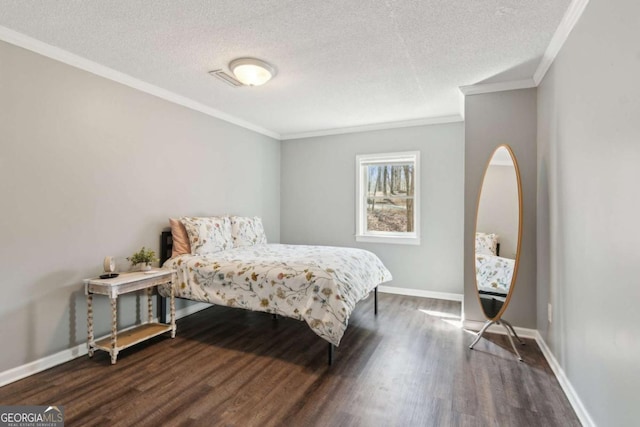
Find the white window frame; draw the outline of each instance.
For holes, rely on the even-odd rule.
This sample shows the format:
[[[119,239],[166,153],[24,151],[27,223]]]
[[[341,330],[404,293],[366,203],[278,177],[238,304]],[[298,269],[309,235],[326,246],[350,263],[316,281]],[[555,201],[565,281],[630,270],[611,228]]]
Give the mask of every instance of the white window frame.
[[[355,237],[357,242],[386,243],[397,244],[420,245],[420,151],[410,151],[408,152],[403,152],[372,154],[357,155],[355,163],[356,169],[356,232]],[[370,231],[366,229],[367,225],[367,190],[366,185],[367,181],[366,174],[367,166],[374,164],[392,164],[400,162],[414,162],[414,232],[398,232]]]

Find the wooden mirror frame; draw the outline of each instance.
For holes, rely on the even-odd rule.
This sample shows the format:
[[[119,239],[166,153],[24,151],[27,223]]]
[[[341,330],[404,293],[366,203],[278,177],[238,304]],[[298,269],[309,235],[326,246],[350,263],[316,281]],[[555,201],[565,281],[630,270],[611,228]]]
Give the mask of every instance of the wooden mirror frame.
[[[520,172],[516,157],[511,147],[507,144],[499,144],[493,151],[485,167],[477,200],[476,209],[476,218],[473,237],[474,245],[474,277],[477,297],[483,314],[487,320],[497,322],[506,310],[512,296],[516,281],[521,253],[522,230],[523,216],[522,188]],[[508,151],[514,166],[517,184],[518,194],[518,212],[519,216],[518,223],[518,235],[516,249],[515,263],[508,294],[502,306],[496,315],[492,318],[488,317],[484,310],[478,289],[477,271],[475,258],[476,254],[475,237],[477,232],[480,204],[486,176],[492,160],[496,153],[500,148],[504,148]]]

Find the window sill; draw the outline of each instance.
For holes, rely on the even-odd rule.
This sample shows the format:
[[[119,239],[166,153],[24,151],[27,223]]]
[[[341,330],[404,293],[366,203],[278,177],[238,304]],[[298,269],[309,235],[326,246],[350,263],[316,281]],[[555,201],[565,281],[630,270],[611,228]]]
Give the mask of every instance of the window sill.
[[[360,235],[355,236],[357,242],[376,243],[394,244],[413,245],[420,245],[420,237],[409,237],[387,236]]]

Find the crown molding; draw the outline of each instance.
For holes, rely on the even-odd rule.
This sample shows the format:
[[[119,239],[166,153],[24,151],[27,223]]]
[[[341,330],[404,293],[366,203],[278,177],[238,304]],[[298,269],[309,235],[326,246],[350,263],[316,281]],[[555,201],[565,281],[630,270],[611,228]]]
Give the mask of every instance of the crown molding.
[[[62,49],[2,26],[0,26],[0,40],[17,46],[55,60],[152,95],[162,99],[202,113],[270,137],[279,140],[293,139],[329,135],[416,126],[458,122],[463,121],[462,117],[457,115],[368,125],[307,132],[287,134],[282,135],[278,133],[251,123],[234,116],[210,107],[186,97],[148,83],[136,78]]]
[[[460,115],[451,115],[447,116],[433,117],[420,119],[401,121],[372,124],[359,126],[329,129],[323,130],[284,134],[281,135],[281,140],[288,140],[315,137],[371,131],[420,126],[460,122],[464,121]]]
[[[465,120],[465,106],[466,98],[464,94],[459,89],[457,93],[458,95],[460,114],[463,121]]]
[[[44,56],[138,90],[165,100],[202,113],[207,115],[270,137],[279,140],[280,136],[278,133],[251,123],[239,118],[210,107],[186,97],[148,83],[131,76],[67,51],[43,42],[0,25],[0,40],[34,52]]]
[[[541,82],[556,57],[587,6],[589,0],[572,0],[552,38],[532,78],[528,79],[493,83],[468,85],[459,87],[460,92],[465,95],[471,95],[511,90],[537,87]]]
[[[459,87],[460,92],[466,96],[472,95],[512,90],[521,89],[532,88],[537,86],[532,78],[527,79],[491,83],[484,83],[462,86]]]
[[[534,74],[533,79],[537,87],[540,84],[546,73],[552,64],[573,29],[587,6],[589,0],[572,0],[552,38]]]

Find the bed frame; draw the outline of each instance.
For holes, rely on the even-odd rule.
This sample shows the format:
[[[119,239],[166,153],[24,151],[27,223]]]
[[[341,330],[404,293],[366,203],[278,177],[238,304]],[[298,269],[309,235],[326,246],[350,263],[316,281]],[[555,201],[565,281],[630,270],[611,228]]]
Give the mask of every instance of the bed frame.
[[[160,263],[161,267],[169,258],[171,258],[173,246],[172,235],[170,231],[162,231],[160,238]],[[167,299],[158,294],[158,316],[161,322],[166,323],[166,317]],[[335,346],[328,342],[328,364],[332,366]],[[378,285],[374,289],[374,315],[378,315]],[[273,318],[277,320],[277,315],[273,313]]]

